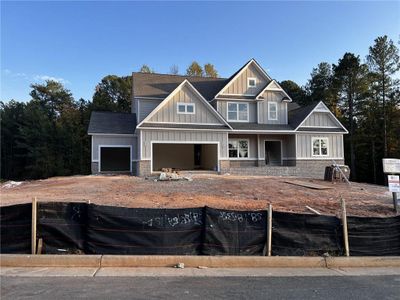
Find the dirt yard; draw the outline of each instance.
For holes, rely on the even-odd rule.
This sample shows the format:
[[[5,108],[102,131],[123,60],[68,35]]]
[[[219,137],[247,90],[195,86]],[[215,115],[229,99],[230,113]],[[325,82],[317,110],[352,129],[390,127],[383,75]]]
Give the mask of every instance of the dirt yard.
[[[34,196],[40,201],[89,201],[94,204],[134,207],[157,208],[175,208],[207,206],[218,208],[241,210],[265,209],[271,203],[274,210],[279,211],[306,213],[311,213],[305,206],[309,206],[323,214],[332,215],[338,215],[340,207],[340,195],[346,200],[348,215],[367,216],[389,216],[394,215],[391,195],[385,187],[366,184],[354,183],[349,186],[345,183],[338,183],[334,184],[320,180],[308,180],[296,178],[256,176],[255,177],[245,176],[198,174],[193,176],[193,181],[182,181],[156,182],[152,179],[147,179],[130,176],[83,176],[57,177],[44,180],[28,181],[20,183],[6,182],[1,185],[1,206],[29,202]],[[284,181],[302,180],[334,188],[323,190],[317,190],[289,184]]]

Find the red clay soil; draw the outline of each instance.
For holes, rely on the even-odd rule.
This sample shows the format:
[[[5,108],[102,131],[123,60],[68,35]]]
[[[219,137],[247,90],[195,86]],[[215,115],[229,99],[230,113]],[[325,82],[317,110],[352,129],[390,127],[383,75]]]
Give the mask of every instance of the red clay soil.
[[[274,210],[281,211],[303,213],[312,213],[304,206],[309,206],[326,215],[338,215],[340,210],[340,196],[346,200],[348,215],[365,216],[394,216],[391,194],[385,187],[367,184],[353,183],[349,186],[345,183],[332,183],[319,180],[311,180],[289,177],[243,176],[205,174],[193,175],[193,181],[172,181],[164,182],[130,176],[85,176],[55,177],[44,180],[26,181],[14,186],[8,182],[1,184],[1,206],[30,202],[34,196],[40,201],[89,201],[94,204],[130,207],[157,208],[176,208],[210,206],[216,208],[239,210],[251,210],[264,209],[271,203]],[[286,183],[284,182],[298,180],[333,187],[332,189],[316,190]]]

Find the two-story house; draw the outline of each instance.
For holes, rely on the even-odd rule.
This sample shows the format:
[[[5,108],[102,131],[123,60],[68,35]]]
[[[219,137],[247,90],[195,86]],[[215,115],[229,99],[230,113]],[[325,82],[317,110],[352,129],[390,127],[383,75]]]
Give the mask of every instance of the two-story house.
[[[92,112],[88,133],[92,138],[92,173],[111,172],[129,172],[135,175],[145,176],[158,172],[163,168],[171,168],[181,170],[208,170],[223,173],[236,173],[262,175],[294,175],[308,177],[322,177],[326,166],[332,164],[332,160],[339,164],[344,164],[343,135],[348,132],[322,101],[305,107],[299,107],[282,88],[277,81],[271,78],[253,58],[229,78],[210,78],[148,73],[133,73],[132,113]]]

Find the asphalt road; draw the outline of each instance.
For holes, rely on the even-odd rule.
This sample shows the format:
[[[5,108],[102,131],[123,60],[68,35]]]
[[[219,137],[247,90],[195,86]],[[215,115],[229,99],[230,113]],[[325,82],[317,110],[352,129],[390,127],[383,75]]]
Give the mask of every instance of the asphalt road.
[[[208,299],[336,299],[399,299],[400,291],[400,276],[346,276],[314,277],[35,277],[1,277],[1,299],[55,299],[59,300],[68,299]]]

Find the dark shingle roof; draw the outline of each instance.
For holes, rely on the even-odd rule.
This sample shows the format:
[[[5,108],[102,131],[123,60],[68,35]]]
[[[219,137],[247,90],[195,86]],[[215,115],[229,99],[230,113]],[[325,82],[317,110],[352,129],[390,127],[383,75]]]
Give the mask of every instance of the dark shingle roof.
[[[229,123],[234,130],[247,130],[251,131],[254,130],[258,131],[267,130],[273,130],[280,131],[293,130],[292,126],[284,124],[264,124],[252,123],[248,123],[242,122],[244,123]]]
[[[133,93],[135,97],[148,97],[165,98],[180,84],[186,79],[197,89],[206,100],[212,100],[214,97],[222,88],[226,83],[227,79],[223,78],[214,78],[190,76],[171,75],[167,74],[143,73],[135,72],[133,75],[133,86],[134,88]]]
[[[313,127],[301,128],[301,127],[296,131],[304,131],[321,132],[347,132],[342,128],[329,128],[317,127]]]
[[[207,129],[224,130],[229,129],[229,127],[225,125],[210,125],[190,124],[191,123],[183,124],[178,124],[158,123],[144,123],[138,128],[165,128],[192,129]]]
[[[295,109],[289,111],[288,114],[288,121],[290,125],[294,128],[297,128],[308,115],[317,105],[320,102],[316,102],[309,105]]]
[[[93,111],[91,114],[88,130],[89,134],[97,133],[112,134],[134,134],[136,127],[136,114],[126,113],[104,112],[97,111]]]

